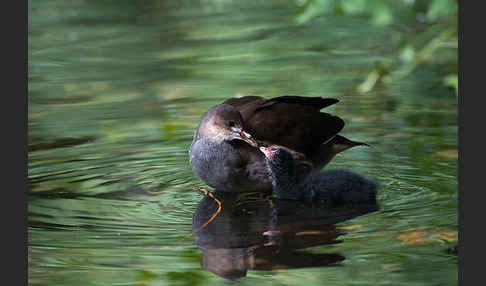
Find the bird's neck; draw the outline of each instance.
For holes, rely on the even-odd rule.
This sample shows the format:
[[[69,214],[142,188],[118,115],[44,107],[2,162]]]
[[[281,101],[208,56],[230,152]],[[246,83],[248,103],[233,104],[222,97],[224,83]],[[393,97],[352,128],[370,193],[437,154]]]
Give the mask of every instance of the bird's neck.
[[[281,166],[270,165],[268,166],[270,170],[272,178],[272,183],[274,192],[277,198],[282,199],[298,199],[297,177],[294,169],[292,165],[288,164],[286,165],[279,165]]]

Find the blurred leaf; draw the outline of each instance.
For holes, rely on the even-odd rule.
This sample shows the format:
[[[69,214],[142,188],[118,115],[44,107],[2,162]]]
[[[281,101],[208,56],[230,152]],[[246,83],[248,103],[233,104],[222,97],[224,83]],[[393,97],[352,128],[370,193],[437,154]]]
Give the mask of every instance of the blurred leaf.
[[[415,57],[415,52],[414,48],[411,45],[407,45],[402,51],[400,55],[400,60],[404,62],[409,63],[413,61]]]
[[[456,74],[451,74],[444,77],[443,82],[446,86],[449,86],[454,88],[456,93],[456,97],[458,94],[458,75]]]
[[[445,230],[441,230],[436,233],[432,235],[433,238],[441,240],[447,242],[456,242],[458,239],[458,235],[457,231]]]
[[[296,20],[299,24],[305,23],[311,20],[320,14],[324,14],[330,12],[331,8],[332,2],[331,0],[308,0],[304,5],[302,9],[297,12],[296,17],[295,16]]]
[[[451,149],[447,150],[444,150],[436,152],[435,155],[442,157],[453,159],[457,159],[458,157],[458,150],[456,149]]]
[[[365,81],[358,86],[358,91],[361,93],[365,93],[373,89],[378,82],[381,76],[379,72],[376,69],[371,72],[368,75]]]
[[[428,230],[410,230],[398,235],[397,237],[401,242],[397,245],[404,246],[410,246],[423,245],[427,244],[432,243],[434,239],[435,239],[447,242],[452,242],[457,241],[457,231],[453,230],[445,229],[430,229]]]
[[[341,3],[341,8],[343,9],[344,13],[351,14],[356,14],[365,12],[367,9],[367,5],[368,1],[366,0],[342,0]]]
[[[388,73],[388,68],[381,63],[377,63],[372,71],[368,74],[366,78],[357,88],[358,92],[361,93],[366,93],[373,89],[377,84],[379,84],[383,77],[387,75]]]
[[[404,232],[406,233],[401,234],[397,237],[401,242],[398,244],[401,246],[405,246],[422,245],[427,244],[431,242],[428,236],[430,234],[424,231],[419,231],[413,230],[415,231]]]
[[[448,16],[457,10],[457,5],[456,1],[452,0],[433,0],[430,4],[430,5],[427,11],[426,17],[428,21],[435,21],[440,18]]]
[[[370,7],[373,21],[376,25],[383,26],[387,25],[393,22],[393,17],[391,7],[383,1],[373,1],[370,3]]]

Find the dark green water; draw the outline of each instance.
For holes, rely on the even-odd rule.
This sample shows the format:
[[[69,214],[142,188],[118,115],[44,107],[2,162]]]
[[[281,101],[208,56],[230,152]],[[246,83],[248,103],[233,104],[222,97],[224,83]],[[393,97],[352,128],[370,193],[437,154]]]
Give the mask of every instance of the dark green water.
[[[259,285],[457,285],[457,256],[449,254],[446,249],[457,244],[457,97],[428,78],[428,70],[418,70],[392,84],[377,87],[367,94],[358,94],[356,88],[376,62],[386,60],[389,55],[388,41],[395,33],[394,26],[379,27],[360,17],[320,18],[300,26],[293,18],[298,6],[292,1],[258,1],[252,4],[229,1],[29,1],[28,72],[29,103],[28,212],[28,275],[30,285],[224,285],[225,280],[202,267],[202,252],[187,235],[192,231],[192,217],[204,196],[189,185],[203,186],[189,168],[187,152],[200,117],[209,107],[235,95],[261,95],[267,97],[282,95],[322,96],[339,98],[341,102],[328,110],[346,120],[343,136],[372,144],[371,148],[355,148],[338,155],[328,167],[349,169],[379,182],[379,210],[338,223],[334,226],[347,231],[339,236],[337,244],[317,244],[299,251],[309,254],[339,254],[340,260],[329,267],[290,267],[278,259],[264,269],[248,266],[248,273],[236,283]],[[265,255],[260,253],[252,265],[264,264]]]

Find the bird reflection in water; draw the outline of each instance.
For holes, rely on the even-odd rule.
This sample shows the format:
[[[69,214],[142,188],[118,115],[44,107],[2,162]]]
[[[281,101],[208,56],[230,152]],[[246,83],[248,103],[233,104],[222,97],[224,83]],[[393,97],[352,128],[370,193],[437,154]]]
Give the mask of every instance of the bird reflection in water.
[[[221,212],[208,224],[202,227],[207,221],[213,217],[219,206],[215,199],[206,195],[199,204],[193,216],[193,223],[192,227],[196,245],[202,250],[202,267],[225,279],[237,279],[246,276],[248,270],[269,270],[336,266],[346,258],[338,253],[318,253],[302,250],[309,247],[341,243],[338,237],[345,233],[334,224],[377,210],[378,206],[374,204],[366,204],[330,207],[326,205],[304,201],[291,201],[271,199],[262,193],[239,193],[214,191],[213,195],[221,202]]]

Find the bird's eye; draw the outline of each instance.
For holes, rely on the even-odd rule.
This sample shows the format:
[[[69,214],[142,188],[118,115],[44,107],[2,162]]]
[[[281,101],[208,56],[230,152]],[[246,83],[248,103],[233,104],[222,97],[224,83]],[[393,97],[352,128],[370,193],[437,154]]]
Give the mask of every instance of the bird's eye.
[[[233,120],[229,120],[231,121],[227,121],[227,126],[231,127],[235,127],[236,124],[235,123]]]

